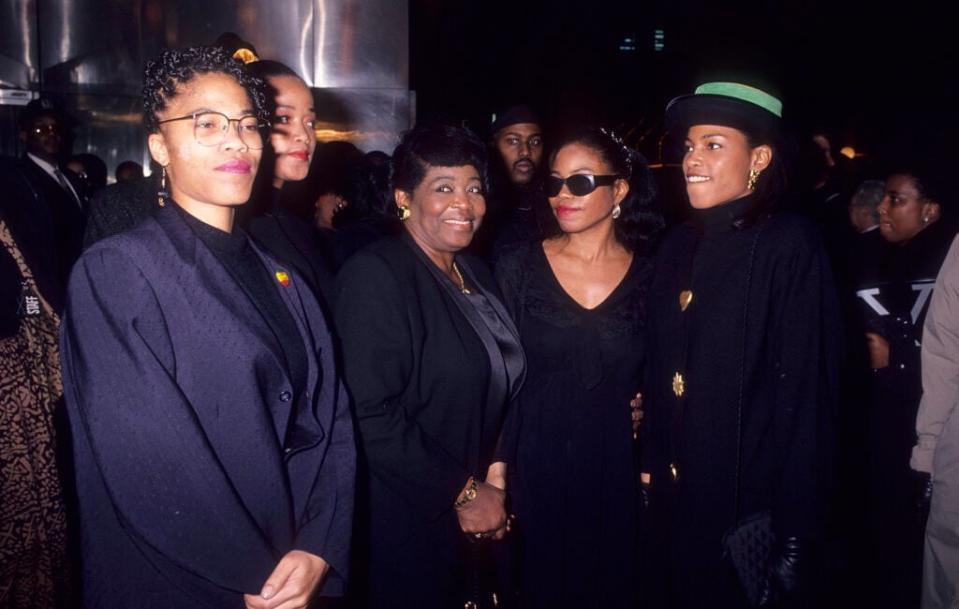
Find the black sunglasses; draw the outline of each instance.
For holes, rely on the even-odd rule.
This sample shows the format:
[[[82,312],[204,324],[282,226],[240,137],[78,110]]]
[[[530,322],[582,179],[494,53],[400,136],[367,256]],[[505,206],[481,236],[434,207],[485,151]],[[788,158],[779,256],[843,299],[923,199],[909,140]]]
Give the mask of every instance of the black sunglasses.
[[[554,176],[549,176],[546,178],[545,189],[548,197],[554,197],[558,195],[562,189],[563,185],[566,184],[571,194],[575,196],[585,196],[592,192],[599,186],[611,185],[621,176],[615,175],[604,175],[574,174],[564,179]]]

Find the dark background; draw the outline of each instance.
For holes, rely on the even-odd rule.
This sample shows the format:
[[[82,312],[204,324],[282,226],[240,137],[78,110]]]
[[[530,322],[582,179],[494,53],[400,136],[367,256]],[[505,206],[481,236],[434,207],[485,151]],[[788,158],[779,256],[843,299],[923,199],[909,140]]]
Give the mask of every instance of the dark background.
[[[913,2],[885,5],[822,0],[767,2],[687,0],[622,1],[522,0],[411,0],[411,88],[417,92],[418,119],[463,119],[480,131],[489,123],[489,112],[517,100],[528,100],[544,114],[548,126],[583,120],[610,126],[656,161],[663,109],[670,98],[691,91],[704,80],[737,79],[764,87],[784,100],[784,115],[797,130],[829,129],[836,149],[849,145],[865,155],[883,154],[889,148],[944,146],[955,125],[957,92],[955,33],[944,8]],[[654,30],[664,29],[664,50],[654,51]],[[626,37],[634,39],[635,50],[619,49]]]

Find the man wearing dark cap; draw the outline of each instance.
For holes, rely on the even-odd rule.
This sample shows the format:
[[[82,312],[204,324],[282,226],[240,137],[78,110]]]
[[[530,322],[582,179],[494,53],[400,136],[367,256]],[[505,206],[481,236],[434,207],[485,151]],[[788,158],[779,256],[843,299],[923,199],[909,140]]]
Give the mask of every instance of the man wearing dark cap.
[[[509,108],[502,114],[495,117],[491,127],[495,148],[507,171],[511,182],[515,185],[522,186],[530,184],[542,160],[543,152],[543,137],[539,119],[529,107],[521,105]]]
[[[518,105],[507,108],[504,112],[494,115],[490,129],[492,154],[491,166],[493,179],[484,235],[478,244],[490,260],[495,260],[499,253],[514,243],[538,239],[543,235],[543,225],[550,220],[547,200],[543,192],[540,178],[544,149],[544,143],[540,119],[527,105]]]
[[[18,120],[19,137],[25,151],[21,158],[0,158],[0,216],[4,219],[36,279],[39,289],[56,310],[62,309],[64,288],[71,268],[81,251],[84,226],[84,211],[81,197],[82,187],[73,174],[59,165],[67,143],[67,117],[48,99],[43,98],[29,102]],[[0,265],[0,291],[4,295],[0,303],[0,324],[7,325],[18,306],[19,275],[5,272],[9,265]]]

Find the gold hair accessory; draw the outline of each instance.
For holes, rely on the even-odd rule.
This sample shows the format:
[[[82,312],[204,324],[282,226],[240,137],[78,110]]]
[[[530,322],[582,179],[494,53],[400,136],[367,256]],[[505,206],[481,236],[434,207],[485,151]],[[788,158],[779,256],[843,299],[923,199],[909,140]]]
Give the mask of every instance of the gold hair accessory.
[[[410,217],[411,213],[410,207],[406,205],[402,205],[398,207],[399,212],[399,217],[401,221],[406,221]]]
[[[693,299],[693,292],[690,290],[684,290],[680,292],[679,298],[679,302],[681,309],[684,313]]]
[[[750,170],[747,185],[748,190],[755,190],[758,179],[760,175],[760,171],[759,171],[754,168]]]
[[[233,53],[232,57],[246,64],[258,61],[260,59],[250,49],[244,48],[239,48]]]

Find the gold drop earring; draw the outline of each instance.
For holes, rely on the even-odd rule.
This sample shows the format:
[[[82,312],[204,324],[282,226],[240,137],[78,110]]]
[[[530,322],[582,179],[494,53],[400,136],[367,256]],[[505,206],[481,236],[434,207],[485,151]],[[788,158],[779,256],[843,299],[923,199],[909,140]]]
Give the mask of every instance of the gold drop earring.
[[[166,203],[166,199],[170,196],[167,190],[166,179],[166,174],[165,167],[161,167],[161,179],[159,189],[157,193],[158,199],[158,204],[160,207],[164,207]]]

